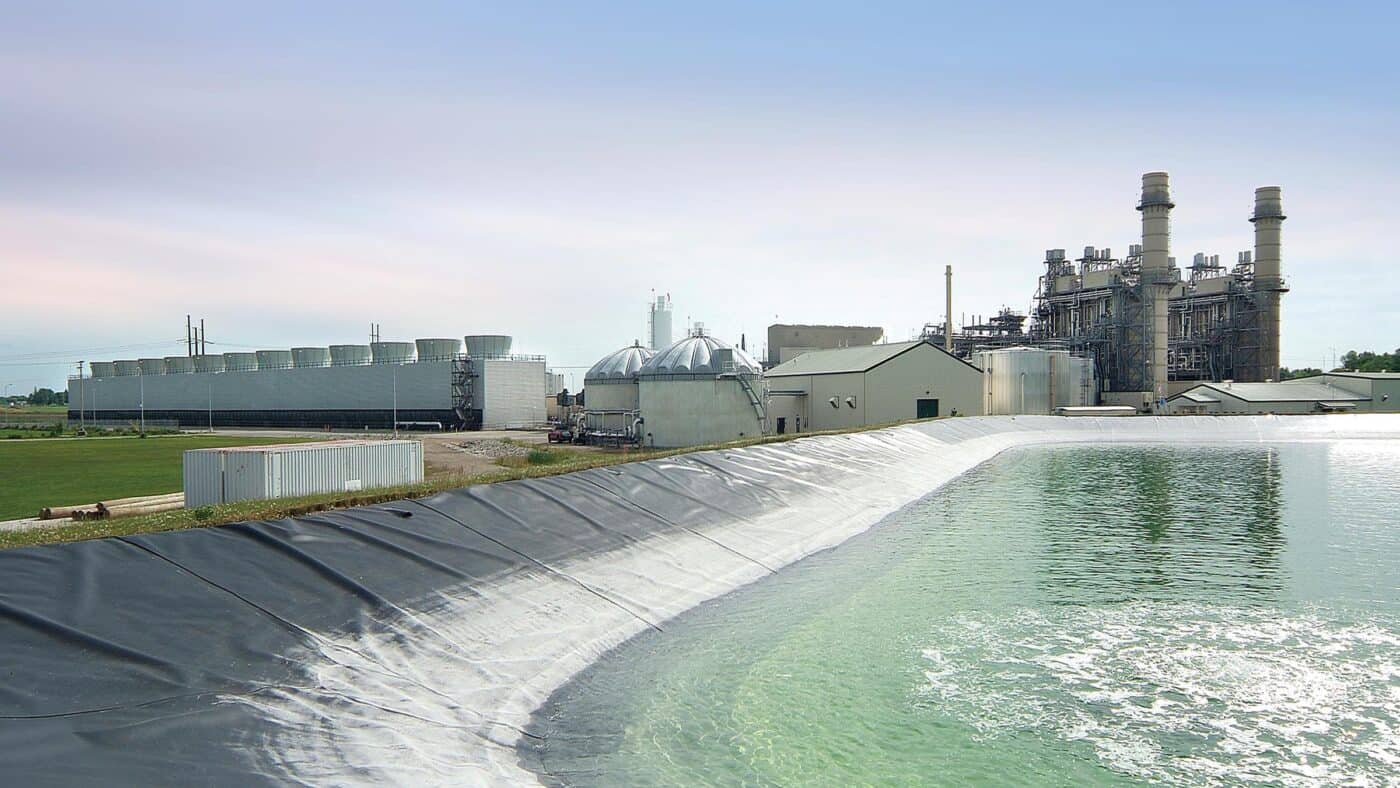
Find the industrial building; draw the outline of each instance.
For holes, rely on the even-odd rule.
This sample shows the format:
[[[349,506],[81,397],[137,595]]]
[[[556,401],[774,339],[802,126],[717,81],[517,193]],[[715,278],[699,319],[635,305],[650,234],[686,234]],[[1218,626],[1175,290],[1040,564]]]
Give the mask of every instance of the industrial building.
[[[641,445],[659,447],[681,447],[716,443],[763,435],[765,430],[765,401],[764,382],[760,365],[743,351],[705,333],[703,326],[698,324],[690,335],[657,352],[643,363],[638,372],[638,407],[642,421],[637,428]],[[586,407],[594,407],[593,390],[585,388]]]
[[[807,352],[767,371],[769,404],[768,423],[773,433],[831,430],[949,415],[983,415],[983,374],[979,368],[923,340]]]
[[[1048,415],[1056,413],[1059,408],[1078,408],[1094,406],[1096,402],[1096,387],[1093,362],[1088,358],[1071,356],[1068,351],[1042,348],[1014,347],[974,352],[972,363],[984,372],[984,415]]]
[[[585,373],[584,427],[591,443],[637,443],[640,438],[637,428],[640,418],[639,375],[645,363],[654,356],[655,352],[635,341],[631,346],[624,347],[602,358]]]
[[[1167,408],[1168,413],[1182,415],[1256,414],[1299,414],[1325,412],[1400,412],[1400,373],[1335,372],[1280,382],[1239,382],[1201,383],[1168,399]]]
[[[1029,317],[1006,307],[986,320],[978,316],[951,335],[951,351],[966,359],[981,350],[1026,346],[1054,348],[1092,359],[1100,400],[1107,404],[1129,404],[1144,411],[1200,381],[1223,380],[1262,382],[1278,379],[1281,297],[1288,289],[1281,272],[1281,226],[1284,219],[1279,186],[1256,188],[1250,222],[1253,226],[1253,250],[1239,252],[1232,268],[1221,263],[1219,255],[1197,252],[1184,272],[1171,254],[1170,215],[1174,207],[1167,172],[1144,173],[1138,209],[1141,215],[1141,243],[1129,245],[1127,255],[1116,257],[1111,249],[1085,246],[1081,257],[1071,260],[1063,249],[1047,249]],[[921,336],[942,346],[950,320],[925,326]]]
[[[377,429],[399,426],[450,429],[496,429],[535,426],[545,422],[545,358],[511,354],[511,337],[503,335],[466,336],[466,354],[460,340],[440,338],[352,345],[192,356],[173,366],[167,358],[93,363],[93,376],[69,379],[69,418],[130,421],[145,419],[176,421],[184,427],[229,426]]]
[[[773,324],[768,327],[766,357],[768,368],[775,367],[809,351],[874,345],[885,336],[881,327],[856,326]]]

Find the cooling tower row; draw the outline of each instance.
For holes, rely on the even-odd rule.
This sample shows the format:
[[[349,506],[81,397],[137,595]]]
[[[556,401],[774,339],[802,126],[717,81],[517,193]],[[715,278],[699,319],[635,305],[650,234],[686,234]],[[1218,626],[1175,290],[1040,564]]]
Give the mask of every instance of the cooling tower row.
[[[503,358],[511,355],[512,337],[505,335],[470,335],[461,340],[453,338],[421,338],[413,342],[401,341],[374,342],[366,345],[343,344],[326,347],[298,347],[287,350],[278,349],[203,355],[91,362],[90,377],[99,378],[203,372],[232,372],[283,369],[449,361],[460,355],[465,345],[467,355],[479,359]]]

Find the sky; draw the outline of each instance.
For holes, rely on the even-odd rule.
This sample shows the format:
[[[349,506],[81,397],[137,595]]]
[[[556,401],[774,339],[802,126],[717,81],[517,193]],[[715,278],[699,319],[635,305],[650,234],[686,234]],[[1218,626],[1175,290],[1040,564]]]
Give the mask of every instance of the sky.
[[[1383,229],[1394,221],[1384,203],[1400,180],[1400,63],[1391,52],[1400,12],[1394,4],[1265,2],[1140,4],[738,3],[78,3],[0,2],[0,382],[9,394],[62,385],[76,361],[183,354],[185,314],[205,319],[210,352],[367,341],[371,321],[387,340],[504,332],[580,384],[585,367],[644,334],[651,291],[673,295],[678,336],[689,321],[758,352],[770,322],[878,324],[895,340],[943,318],[943,265],[955,267],[955,318],[1029,307],[1046,248],[1126,247],[1140,234],[1135,204],[1143,171],[1169,170],[1175,199],[1172,250],[1182,266],[1199,250],[1230,260],[1252,245],[1252,189],[1280,184],[1285,198],[1283,365],[1320,366],[1348,350],[1400,347],[1400,279]]]

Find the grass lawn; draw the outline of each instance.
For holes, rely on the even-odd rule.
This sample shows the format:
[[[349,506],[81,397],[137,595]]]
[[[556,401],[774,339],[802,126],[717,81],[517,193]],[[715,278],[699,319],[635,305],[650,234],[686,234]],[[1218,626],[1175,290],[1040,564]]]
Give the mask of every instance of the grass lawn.
[[[43,440],[0,440],[0,520],[37,516],[41,507],[92,503],[101,499],[176,492],[182,490],[182,455],[186,449],[296,442],[284,437],[257,438],[198,435],[179,435],[142,438],[132,437]]]
[[[67,417],[67,405],[39,406],[23,405],[12,408],[0,404],[0,423],[9,421],[27,423],[63,423]]]

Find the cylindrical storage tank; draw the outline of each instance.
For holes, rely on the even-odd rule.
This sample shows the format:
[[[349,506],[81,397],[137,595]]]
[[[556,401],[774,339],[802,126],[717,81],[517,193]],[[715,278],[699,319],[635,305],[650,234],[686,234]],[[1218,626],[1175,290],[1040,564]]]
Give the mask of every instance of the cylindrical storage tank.
[[[262,350],[256,351],[258,370],[289,369],[293,367],[293,359],[291,350]]]
[[[1073,404],[1067,394],[1072,376],[1068,351],[1021,347],[974,352],[972,364],[984,370],[984,392],[987,415],[1023,415],[1030,414],[1047,415],[1053,413],[1057,406]]]
[[[223,354],[223,357],[226,371],[255,371],[259,369],[258,358],[256,353],[250,352],[229,352]]]
[[[165,374],[165,360],[162,358],[143,358],[138,361],[140,368],[140,374],[145,375],[158,375]]]
[[[418,362],[435,361],[450,361],[461,352],[462,342],[456,339],[448,338],[420,338],[415,341]]]
[[[141,374],[140,362],[136,360],[118,360],[113,362],[115,375],[119,377],[133,376],[137,376]]]
[[[114,362],[91,362],[90,366],[92,378],[104,378],[113,377],[116,375]]]
[[[487,358],[509,356],[511,349],[513,337],[505,335],[467,335],[465,339],[467,355],[474,358]]]
[[[291,349],[293,365],[296,368],[303,368],[326,367],[331,365],[331,357],[330,350],[325,347],[297,347]]]
[[[603,435],[624,435],[630,438],[635,415],[639,408],[639,395],[638,374],[644,363],[656,353],[638,343],[608,354],[592,366],[584,376],[586,424],[590,432]]]
[[[343,366],[366,365],[371,363],[372,355],[370,345],[338,344],[329,347],[332,366]]]
[[[375,342],[370,345],[373,364],[395,364],[412,363],[415,358],[415,345],[410,342]]]
[[[193,357],[194,368],[196,372],[207,373],[214,373],[223,372],[225,368],[225,360],[223,355],[215,354],[202,354]]]
[[[177,374],[190,373],[194,371],[192,358],[188,356],[173,356],[164,358],[164,366],[166,374]]]

